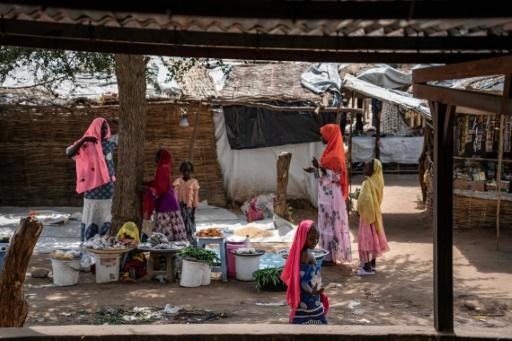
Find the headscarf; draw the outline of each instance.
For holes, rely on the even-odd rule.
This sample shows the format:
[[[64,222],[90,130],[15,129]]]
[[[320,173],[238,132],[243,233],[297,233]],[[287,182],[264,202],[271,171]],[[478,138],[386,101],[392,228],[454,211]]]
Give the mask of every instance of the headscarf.
[[[107,121],[103,118],[95,118],[92,122],[82,137],[96,137],[98,143],[86,142],[82,145],[75,158],[76,164],[76,193],[82,193],[88,191],[103,185],[111,181],[107,166],[103,152],[101,131],[103,123],[107,123],[107,133],[104,139],[109,139],[111,136],[111,131]],[[74,145],[80,141],[82,139],[75,141]]]
[[[322,155],[320,161],[320,166],[327,169],[331,170],[340,174],[340,183],[343,193],[344,199],[347,200],[348,196],[348,187],[346,166],[344,144],[342,134],[339,126],[335,124],[328,124],[321,127],[320,131],[323,139],[327,141],[327,146]]]
[[[171,186],[171,179],[170,181],[172,166],[172,158],[170,153],[166,149],[161,149],[159,153],[159,159],[154,179],[151,186],[147,190],[144,196],[144,219],[150,219],[152,213],[155,208],[158,197],[164,193],[168,191]]]
[[[380,208],[383,198],[384,181],[383,174],[382,163],[377,159],[373,159],[373,173],[363,181],[361,191],[358,198],[357,207],[358,212],[364,223],[369,225],[374,223],[376,232],[380,234],[382,230],[382,221],[381,208]]]
[[[281,277],[282,280],[287,286],[286,296],[287,302],[290,308],[290,322],[292,322],[297,308],[300,302],[300,272],[301,254],[306,242],[308,233],[311,227],[315,223],[311,220],[304,220],[299,224],[285,265]]]
[[[122,225],[122,226],[115,237],[119,240],[127,239],[128,238],[134,240],[139,243],[140,243],[140,239],[139,230],[137,226],[134,222],[126,222],[126,223]],[[131,257],[131,258],[135,260],[144,261],[144,255],[140,252],[132,252]]]
[[[116,236],[116,238],[120,240],[128,238],[140,242],[139,230],[137,226],[134,222],[126,222],[126,223],[122,225]]]

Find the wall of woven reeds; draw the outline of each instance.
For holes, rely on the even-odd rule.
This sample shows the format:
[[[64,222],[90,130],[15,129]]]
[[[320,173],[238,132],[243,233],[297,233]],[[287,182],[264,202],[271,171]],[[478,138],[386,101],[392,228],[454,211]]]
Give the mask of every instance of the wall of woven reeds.
[[[82,206],[82,198],[75,193],[75,163],[65,156],[65,148],[83,135],[93,118],[100,116],[107,118],[111,124],[113,132],[117,131],[118,106],[109,106],[82,108],[9,106],[1,106],[0,111],[0,205],[27,206]],[[190,127],[183,128],[178,126],[182,105],[165,103],[151,103],[148,115],[145,149],[145,179],[152,179],[155,169],[155,153],[158,148],[166,148],[172,152],[174,161],[173,175],[178,176],[180,162],[188,158],[190,143],[193,133],[195,113],[199,109],[200,119],[192,159],[195,169],[195,175],[201,186],[200,194],[201,200],[207,199],[210,204],[224,206],[226,202],[221,171],[217,161],[212,114],[208,107],[187,105]]]
[[[458,195],[453,195],[453,209],[454,227],[459,229],[476,228],[496,228],[497,201]],[[503,200],[501,201],[500,216],[500,225],[502,228],[509,229],[512,225],[512,201]]]

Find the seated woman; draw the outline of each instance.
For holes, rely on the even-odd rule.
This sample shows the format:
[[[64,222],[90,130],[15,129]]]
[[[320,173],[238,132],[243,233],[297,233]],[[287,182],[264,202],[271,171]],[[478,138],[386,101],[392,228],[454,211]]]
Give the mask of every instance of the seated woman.
[[[128,255],[121,267],[121,278],[123,281],[132,282],[146,275],[146,260],[144,255],[142,252],[132,251]],[[140,241],[139,230],[134,222],[127,222],[121,227],[116,236],[118,240],[132,247],[136,247]]]
[[[163,234],[167,237],[169,241],[187,241],[187,236],[184,223],[181,215],[180,210],[171,182],[171,155],[167,150],[161,149],[156,154],[157,169],[154,180],[148,183],[148,187],[145,189],[144,202],[144,220],[150,220],[155,210],[156,212],[154,232],[158,232]]]

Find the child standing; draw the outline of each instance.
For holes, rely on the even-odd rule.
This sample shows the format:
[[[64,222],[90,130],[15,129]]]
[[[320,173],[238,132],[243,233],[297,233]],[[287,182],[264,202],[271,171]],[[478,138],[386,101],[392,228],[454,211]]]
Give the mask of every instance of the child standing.
[[[287,302],[290,307],[290,323],[297,324],[327,324],[326,316],[328,309],[328,302],[327,297],[323,293],[324,289],[321,282],[320,269],[312,251],[318,243],[320,235],[316,225],[312,220],[305,220],[300,223],[295,235],[291,249],[281,276],[281,278],[287,286],[287,290],[286,294]]]
[[[188,239],[195,245],[195,239],[193,236],[196,230],[195,223],[195,211],[199,203],[199,191],[200,187],[198,181],[191,177],[194,171],[193,164],[189,161],[183,161],[180,166],[181,177],[177,179],[174,183],[175,192],[179,203],[183,220],[184,221]]]
[[[376,258],[389,250],[389,248],[383,225],[381,210],[381,206],[383,197],[384,181],[382,167],[382,163],[377,159],[373,159],[365,163],[363,172],[366,177],[362,184],[361,192],[358,197],[357,210],[360,217],[358,236],[358,244],[361,267],[356,274],[360,276],[375,274],[376,266]]]

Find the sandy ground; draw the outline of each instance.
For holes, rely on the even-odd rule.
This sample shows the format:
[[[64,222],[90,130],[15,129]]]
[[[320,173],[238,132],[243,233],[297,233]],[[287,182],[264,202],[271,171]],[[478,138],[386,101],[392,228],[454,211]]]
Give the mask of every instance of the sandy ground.
[[[220,314],[220,318],[208,323],[287,323],[288,308],[284,304],[284,293],[256,292],[254,284],[231,280],[227,283],[213,281],[211,286],[198,288],[181,288],[177,283],[163,284],[154,281],[142,280],[134,284],[115,283],[99,285],[94,283],[94,275],[87,273],[80,273],[80,285],[72,287],[53,287],[51,279],[33,279],[28,275],[25,285],[31,307],[26,325],[129,323],[193,323],[216,317],[211,314],[205,315],[200,310],[209,310]],[[323,278],[330,301],[331,309],[328,319],[330,324],[419,325],[429,326],[433,324],[432,309],[432,223],[416,205],[420,194],[416,175],[386,175],[385,197],[383,207],[385,226],[391,251],[378,260],[378,273],[374,276],[361,278],[353,275],[350,266],[325,266],[322,271]],[[506,226],[502,236],[502,246],[500,251],[495,250],[495,236],[493,230],[457,230],[454,234],[455,314],[457,328],[472,327],[505,328],[512,332],[512,228]],[[159,312],[167,305],[189,309],[189,314],[178,322]],[[36,254],[32,257],[31,266],[51,267],[47,254]],[[315,218],[316,212],[310,208],[295,211],[295,219]],[[357,220],[351,217],[352,237],[357,234]],[[353,242],[354,267],[357,263],[357,243]],[[267,244],[268,249],[280,247]]]

